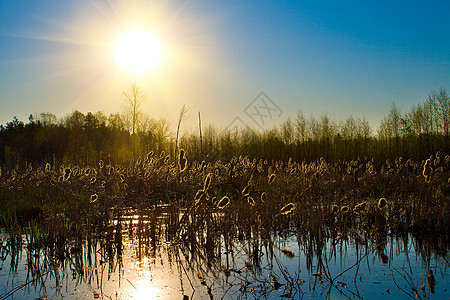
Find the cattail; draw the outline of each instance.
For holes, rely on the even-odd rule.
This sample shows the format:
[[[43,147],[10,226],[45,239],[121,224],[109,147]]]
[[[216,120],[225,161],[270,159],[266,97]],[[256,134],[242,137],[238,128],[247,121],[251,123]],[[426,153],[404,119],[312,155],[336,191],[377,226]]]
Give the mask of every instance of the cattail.
[[[349,206],[344,206],[342,207],[341,208],[341,213],[345,214],[349,212],[350,209]]]
[[[204,189],[205,191],[209,189],[211,182],[211,175],[209,172],[205,179],[204,184]]]
[[[64,178],[62,177],[64,176],[59,176],[58,178],[58,182],[62,182]],[[15,179],[15,178],[14,177],[14,179]]]
[[[90,174],[91,169],[89,168],[87,168],[84,173],[85,176],[89,176]]]
[[[294,205],[293,203],[289,203],[280,210],[280,214],[285,215],[292,213],[294,209]]]
[[[431,168],[432,163],[431,158],[430,158],[425,161],[425,162],[422,173],[425,178],[426,182],[428,182],[430,181],[430,177],[432,172],[432,166]]]
[[[92,203],[98,200],[98,198],[97,194],[94,194],[90,196],[90,203]]]
[[[96,177],[92,177],[90,181],[91,184],[94,184],[96,181]]]
[[[51,165],[48,163],[46,163],[45,170],[47,172],[49,172],[51,169]]]
[[[149,161],[153,154],[153,151],[150,151],[146,156],[146,161]]]
[[[367,204],[367,202],[363,202],[359,204],[360,208],[361,212],[362,211],[366,210]]]
[[[120,174],[120,179],[122,184],[125,180],[125,178],[124,174]]]
[[[268,183],[271,184],[275,179],[275,174],[271,174],[268,179]]]
[[[103,160],[100,160],[99,163],[99,167],[101,170],[104,166],[104,164]]]
[[[67,181],[70,177],[71,173],[71,170],[69,168],[65,168],[64,170],[63,181]]]
[[[168,164],[169,160],[170,160],[170,156],[168,155],[165,157],[164,164]]]
[[[380,198],[378,202],[378,207],[381,211],[383,209],[387,206],[387,202],[386,198]]]
[[[197,191],[197,192],[195,196],[195,200],[197,204],[205,195],[205,191],[204,190],[201,190]]]
[[[267,198],[267,196],[266,192],[263,192],[261,195],[261,200],[262,202],[266,202]]]
[[[245,197],[249,195],[250,185],[247,185],[242,191],[242,195]]]
[[[203,160],[200,167],[200,172],[203,172],[207,165],[205,161]]]
[[[179,163],[180,171],[181,172],[182,172],[186,169],[187,165],[187,161],[186,157],[183,157]]]
[[[333,205],[332,208],[332,213],[335,214],[339,211],[339,207],[337,205]]]
[[[185,159],[185,151],[184,149],[180,149],[179,156],[179,164],[181,164],[181,162],[183,159],[184,157]]]
[[[354,213],[355,212],[356,213],[363,212],[365,210],[366,206],[366,202],[363,202],[358,204],[353,208]]]
[[[217,207],[220,209],[223,209],[225,207],[230,203],[230,199],[226,196],[225,196],[217,203]]]
[[[165,153],[163,150],[160,155],[160,160],[161,160],[165,157]],[[184,151],[183,149],[182,151]],[[181,154],[181,151],[180,152]]]
[[[247,200],[250,205],[255,206],[255,202],[253,198],[250,196],[246,198],[248,199]]]

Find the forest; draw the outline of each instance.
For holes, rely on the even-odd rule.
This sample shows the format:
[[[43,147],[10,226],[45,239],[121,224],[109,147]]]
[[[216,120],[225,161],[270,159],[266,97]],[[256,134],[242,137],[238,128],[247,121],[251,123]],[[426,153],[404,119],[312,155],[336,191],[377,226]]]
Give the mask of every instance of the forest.
[[[438,152],[449,153],[449,118],[450,114],[449,97],[445,89],[431,92],[428,98],[421,103],[411,107],[410,111],[402,114],[394,103],[376,130],[371,127],[365,118],[355,118],[350,115],[345,120],[333,121],[326,115],[322,115],[318,118],[305,116],[300,108],[295,119],[286,119],[279,127],[261,131],[243,128],[239,132],[220,129],[211,124],[201,128],[196,132],[185,132],[181,130],[186,107],[181,110],[177,133],[172,132],[167,119],[155,119],[139,109],[145,97],[138,86],[134,85],[124,92],[127,108],[123,112],[106,115],[101,111],[84,113],[77,110],[60,119],[50,112],[29,115],[28,124],[16,118],[0,127],[0,165],[11,167],[28,163],[42,165],[48,162],[55,165],[79,165],[83,166],[96,165],[100,159],[110,164],[122,164],[151,152],[159,153],[163,151],[175,160],[177,147],[185,149],[191,161],[218,160],[229,161],[233,156],[242,155],[251,158],[255,157],[272,160],[289,160],[310,162],[323,158],[332,163],[360,158],[374,158],[377,162],[402,157],[420,160]]]

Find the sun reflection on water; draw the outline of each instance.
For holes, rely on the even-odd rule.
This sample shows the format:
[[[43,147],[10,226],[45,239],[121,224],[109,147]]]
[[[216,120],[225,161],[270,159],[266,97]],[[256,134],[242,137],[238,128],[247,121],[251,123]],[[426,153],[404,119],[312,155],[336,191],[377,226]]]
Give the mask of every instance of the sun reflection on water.
[[[133,293],[132,294],[132,298],[136,300],[153,299],[154,299],[160,296],[161,291],[157,288],[153,286],[151,286],[149,281],[147,280],[142,280],[137,283],[135,292]]]

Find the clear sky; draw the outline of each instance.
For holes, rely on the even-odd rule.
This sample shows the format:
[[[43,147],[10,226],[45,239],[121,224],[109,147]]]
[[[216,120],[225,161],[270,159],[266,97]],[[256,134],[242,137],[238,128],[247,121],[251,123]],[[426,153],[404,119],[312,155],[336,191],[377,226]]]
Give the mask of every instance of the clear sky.
[[[260,101],[252,102],[262,91],[279,107],[271,122],[276,123],[295,116],[299,108],[307,116],[319,117],[322,113],[337,121],[350,116],[365,117],[375,128],[394,101],[403,113],[412,106],[425,100],[430,92],[441,88],[450,89],[450,1],[236,1],[132,1],[128,0],[92,1],[17,0],[0,2],[0,123],[5,124],[15,116],[26,122],[30,113],[51,112],[61,117],[77,109],[84,113],[102,110],[107,114],[122,111],[124,104],[122,93],[134,80],[147,94],[143,110],[154,118],[166,118],[174,131],[178,113],[183,104],[190,108],[191,116],[187,123],[195,124],[198,110],[202,112],[202,122],[225,127],[238,117],[246,124],[253,125],[246,111]],[[114,59],[114,44],[123,34],[135,28],[140,28],[155,35],[162,43],[162,59],[157,66],[144,74],[136,75],[122,68]]]

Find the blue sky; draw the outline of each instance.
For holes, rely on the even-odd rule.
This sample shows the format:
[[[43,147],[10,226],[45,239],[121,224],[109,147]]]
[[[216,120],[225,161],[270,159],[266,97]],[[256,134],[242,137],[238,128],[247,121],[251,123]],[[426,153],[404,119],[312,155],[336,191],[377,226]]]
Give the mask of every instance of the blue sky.
[[[322,113],[337,121],[343,120],[350,115],[366,118],[375,129],[394,101],[403,112],[426,99],[429,93],[440,88],[447,88],[450,81],[450,1],[317,1],[161,1],[157,4],[153,1],[1,1],[0,7],[0,123],[4,124],[16,116],[25,121],[30,113],[52,112],[61,117],[76,109],[84,112],[102,110],[107,114],[122,110],[124,102],[121,93],[136,77],[119,69],[110,54],[113,42],[124,29],[140,26],[157,34],[170,55],[156,69],[137,81],[148,96],[143,109],[154,118],[166,118],[174,128],[182,104],[189,106],[192,115],[187,123],[196,124],[197,111],[202,111],[203,122],[225,127],[237,117],[252,126],[244,110],[262,90],[283,110],[281,116],[272,120],[271,126],[289,117],[294,118],[299,108],[307,116],[319,117]]]

